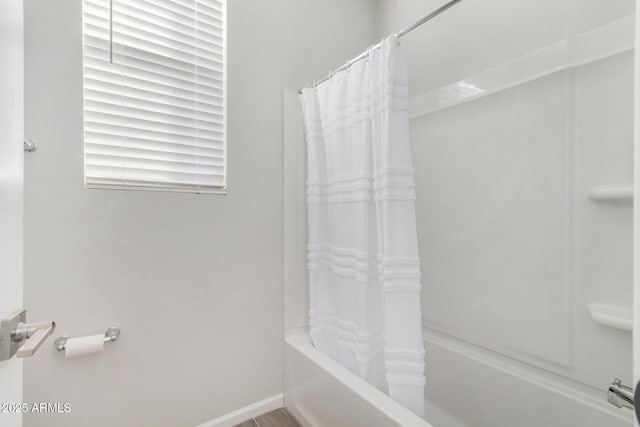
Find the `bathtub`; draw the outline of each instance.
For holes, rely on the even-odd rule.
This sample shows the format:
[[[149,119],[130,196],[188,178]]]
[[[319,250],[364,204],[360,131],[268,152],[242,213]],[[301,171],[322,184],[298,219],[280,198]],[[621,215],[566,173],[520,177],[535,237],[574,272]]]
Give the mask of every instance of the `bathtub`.
[[[432,427],[432,426],[354,374],[314,348],[308,333],[299,331],[287,334],[285,338],[285,387],[284,400],[285,406],[304,427],[346,427],[371,426],[382,427],[401,426]]]
[[[604,427],[629,427],[633,425],[631,411],[617,409],[607,403],[603,396],[593,395],[575,383],[544,372],[536,372],[529,366],[503,360],[500,356],[458,341],[453,338],[425,328],[424,339],[427,356],[426,421],[421,419],[367,383],[314,348],[307,332],[300,330],[286,333],[285,340],[284,405],[306,427],[384,427],[388,426],[429,427]]]
[[[625,408],[619,409],[606,402],[606,390],[597,390],[573,380],[513,359],[426,327],[423,327],[423,334],[426,356],[426,402],[425,409],[427,420],[436,427],[633,427],[633,412]]]

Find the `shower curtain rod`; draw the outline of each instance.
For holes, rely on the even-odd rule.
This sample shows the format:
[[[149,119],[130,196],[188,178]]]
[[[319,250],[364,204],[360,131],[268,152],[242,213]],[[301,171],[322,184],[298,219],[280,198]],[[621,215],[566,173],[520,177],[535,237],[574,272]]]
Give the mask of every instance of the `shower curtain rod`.
[[[395,33],[399,38],[407,34],[458,3],[463,0],[449,0],[421,17],[413,23],[399,31]],[[368,50],[380,47],[382,40],[354,58],[348,61],[338,68],[330,72],[325,76],[320,79],[314,81],[306,87],[314,87],[330,79],[332,75],[349,67],[353,64],[366,57]],[[300,89],[298,93],[302,93],[302,89]]]

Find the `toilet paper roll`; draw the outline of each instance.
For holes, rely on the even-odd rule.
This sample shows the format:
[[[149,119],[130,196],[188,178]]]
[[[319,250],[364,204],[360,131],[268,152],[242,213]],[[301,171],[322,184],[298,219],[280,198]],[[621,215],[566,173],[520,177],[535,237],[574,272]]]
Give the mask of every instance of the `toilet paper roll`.
[[[65,345],[65,357],[69,358],[87,355],[95,353],[102,352],[104,348],[104,335],[94,335],[92,336],[88,336],[68,339]]]

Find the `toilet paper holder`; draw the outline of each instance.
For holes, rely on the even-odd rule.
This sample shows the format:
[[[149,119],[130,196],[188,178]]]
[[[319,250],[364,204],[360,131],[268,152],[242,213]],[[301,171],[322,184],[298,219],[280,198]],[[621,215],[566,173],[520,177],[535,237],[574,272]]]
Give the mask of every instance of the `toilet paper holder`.
[[[120,329],[117,327],[111,327],[105,331],[104,342],[113,342],[117,340],[120,334]],[[70,336],[64,335],[55,339],[54,345],[58,351],[64,351],[67,340],[71,338]]]

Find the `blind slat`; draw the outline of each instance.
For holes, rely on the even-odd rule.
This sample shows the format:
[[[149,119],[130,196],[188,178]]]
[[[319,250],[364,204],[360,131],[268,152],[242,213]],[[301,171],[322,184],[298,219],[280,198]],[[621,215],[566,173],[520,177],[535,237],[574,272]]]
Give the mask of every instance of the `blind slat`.
[[[129,181],[120,181],[116,179],[95,178],[88,187],[92,188],[109,189],[130,190],[161,191],[167,191],[167,185],[161,182],[127,180]],[[220,193],[224,186],[223,184],[204,186],[196,185],[192,183],[182,184],[175,182],[171,185],[170,190],[174,192],[205,193]],[[221,178],[219,182],[223,182]]]
[[[90,79],[100,80],[106,83],[118,84],[122,87],[127,87],[126,93],[131,89],[173,98],[178,98],[189,101],[197,102],[222,109],[222,98],[217,95],[211,95],[197,91],[196,89],[202,87],[200,84],[192,89],[182,89],[178,83],[174,85],[159,83],[146,79],[145,76],[135,76],[131,75],[124,70],[120,75],[113,73],[106,73],[96,69],[89,69],[85,68],[85,76]]]
[[[213,30],[217,31],[217,27],[207,28],[202,28],[201,21],[195,19],[195,16],[187,17],[164,10],[152,7],[149,3],[138,0],[132,1],[124,0],[122,2],[114,1],[114,18],[121,14],[134,17],[143,20],[162,23],[163,27],[171,29],[174,28],[182,32],[190,33],[198,23],[198,30],[210,38],[212,42],[218,42],[222,44],[222,37],[218,34],[209,31]]]
[[[153,121],[166,121],[186,124],[188,126],[192,126],[201,127],[208,130],[222,133],[224,129],[222,123],[211,120],[207,120],[204,115],[200,115],[194,110],[195,115],[187,115],[179,114],[180,112],[175,110],[167,111],[160,111],[146,105],[139,107],[132,102],[126,100],[121,98],[121,104],[118,104],[108,98],[101,98],[88,93],[85,99],[85,106],[94,110],[108,113],[118,109],[124,113],[129,114],[133,117],[148,118]]]
[[[126,55],[116,55],[116,59],[119,57],[125,59],[127,63],[127,67],[154,75],[166,77],[172,77],[180,81],[184,84],[194,84],[192,79],[194,70],[198,73],[198,82],[211,88],[215,92],[221,94],[223,89],[222,83],[218,78],[214,78],[207,76],[202,68],[193,66],[189,72],[173,68],[165,67],[163,75],[157,74],[155,70],[155,63],[142,60]],[[119,77],[120,71],[119,67],[124,67],[120,63],[119,66],[114,67],[109,64],[104,64],[104,58],[108,55],[108,51],[87,46],[85,50],[85,63],[91,68],[101,72],[114,74]]]
[[[129,144],[126,149],[128,154],[130,151],[134,157],[154,159],[175,159],[183,162],[192,160],[201,157],[206,161],[210,161],[214,164],[221,165],[224,159],[220,154],[218,150],[201,147],[194,147],[190,150],[183,150],[181,151],[169,149],[150,149],[147,147],[137,147]],[[86,143],[86,154],[99,154],[114,155],[114,153],[123,153],[122,141],[113,141],[97,138],[93,138]]]
[[[223,133],[223,126],[212,121],[206,119],[206,116],[188,117],[172,114],[169,112],[159,112],[147,109],[142,109],[130,106],[123,102],[119,104],[112,102],[95,101],[88,96],[85,100],[85,108],[89,109],[93,112],[113,115],[115,110],[129,119],[142,121],[155,129],[158,125],[167,126],[165,123],[172,123],[173,127],[187,129],[192,128],[221,136]],[[131,120],[126,120],[126,123],[131,123]],[[202,132],[197,133],[202,135]]]
[[[145,52],[131,50],[125,53],[113,51],[114,63],[108,64],[108,68],[116,70],[125,64],[130,67],[134,67],[143,70],[154,72],[160,64],[166,75],[170,75],[177,76],[184,80],[190,80],[196,74],[208,81],[213,83],[213,87],[220,87],[222,82],[222,71],[219,70],[224,68],[224,63],[217,64],[215,68],[210,69],[200,64],[187,63],[176,61],[169,63],[164,58],[152,55]],[[91,36],[85,36],[85,57],[94,59],[103,63],[109,56],[109,49],[106,41],[103,46],[98,45],[91,40]],[[91,64],[85,64],[85,68],[91,68]]]
[[[146,168],[126,167],[117,168],[122,172],[119,176],[112,173],[112,166],[95,163],[86,163],[85,168],[94,172],[97,178],[125,181],[129,179],[136,181],[147,181],[159,183],[161,182],[182,184],[191,183],[197,185],[206,185],[211,182],[218,181],[222,174],[200,173],[191,173],[178,171],[154,170]]]
[[[168,74],[160,74],[155,71],[148,71],[132,65],[123,65],[115,67],[106,67],[101,60],[88,57],[85,62],[91,69],[92,74],[103,73],[102,79],[108,79],[118,81],[122,81],[122,77],[125,77],[138,80],[141,86],[145,82],[152,83],[154,87],[161,91],[172,91],[173,88],[177,88],[187,92],[191,92],[198,90],[198,94],[203,94],[213,98],[221,99],[222,88],[218,87],[218,83],[214,81],[213,85],[209,84],[210,79],[204,77],[197,80],[188,80],[184,77],[178,78]],[[114,58],[118,58],[117,54]]]
[[[222,105],[209,104],[201,100],[184,96],[180,97],[175,94],[165,94],[129,86],[127,89],[125,97],[137,97],[141,102],[145,101],[158,103],[162,103],[187,109],[194,109],[197,105],[198,111],[222,118],[224,115],[224,109]],[[92,85],[90,90],[100,90],[107,93],[115,88],[119,88],[122,86],[120,82],[110,81],[103,76],[97,75],[94,78],[85,71],[85,88]],[[112,91],[111,95],[115,97]]]
[[[90,24],[94,29],[98,31],[102,30],[109,31],[109,10],[105,7],[100,9],[91,7],[85,9],[85,24]],[[149,21],[148,16],[140,15],[140,18],[130,14],[119,14],[116,18],[119,24],[126,27],[149,30],[151,34],[157,26],[153,21]],[[201,33],[199,28],[197,33],[191,27],[186,30],[176,27],[171,28],[164,28],[162,35],[157,34],[157,37],[167,40],[176,39],[174,40],[186,42],[193,39],[194,35]],[[220,29],[213,34],[216,38],[212,44],[211,40],[204,40],[211,48],[221,51],[223,45],[222,40],[222,30]]]
[[[135,129],[144,132],[168,135],[179,138],[192,138],[217,139],[222,136],[222,132],[208,130],[185,125],[178,123],[165,123],[129,116],[124,117],[116,112],[104,112],[93,110],[89,110],[85,112],[85,118],[86,122],[91,123],[97,122],[117,127],[120,126],[124,129]]]
[[[197,48],[203,56],[213,60],[222,60],[222,47],[213,43],[202,42],[198,36],[199,32],[178,36],[180,33],[161,35],[151,32],[157,29],[155,26],[148,26],[135,22],[123,21],[114,26],[114,31],[121,35],[123,39],[127,39],[132,38],[140,42],[148,44],[152,46],[169,48],[180,51],[192,52]],[[91,34],[100,37],[109,31],[109,24],[108,19],[104,19],[98,20],[94,18],[85,22],[86,30],[86,34]]]
[[[113,27],[113,63],[110,63],[109,2],[104,0],[84,0],[84,52],[83,59],[85,146],[85,181],[88,187],[108,188],[189,191],[199,192],[226,188],[225,104],[225,77],[224,2],[216,0],[114,0]]]
[[[224,168],[222,164],[212,160],[193,162],[181,161],[173,159],[169,160],[155,158],[151,159],[138,156],[132,151],[127,151],[124,156],[117,153],[107,153],[91,152],[86,154],[86,158],[87,164],[93,165],[97,165],[142,170],[174,172],[197,174],[214,174],[219,172]]]
[[[224,158],[224,145],[222,141],[215,141],[200,139],[194,144],[195,140],[191,139],[184,143],[171,141],[166,138],[162,139],[157,138],[153,139],[145,135],[145,138],[139,138],[135,135],[119,136],[115,136],[111,133],[105,133],[95,125],[85,131],[86,142],[87,146],[93,143],[97,144],[118,146],[122,147],[124,143],[133,148],[143,148],[154,151],[175,151],[179,153],[185,152],[189,153],[195,150],[210,150],[222,158]]]
[[[220,116],[211,111],[207,111],[206,120],[204,117],[202,108],[196,109],[196,104],[192,103],[188,107],[177,105],[171,105],[164,103],[151,101],[148,97],[143,100],[125,96],[121,96],[119,102],[123,105],[155,113],[194,119],[196,118],[220,130],[224,130],[224,124]],[[109,94],[102,91],[93,89],[91,90],[87,89],[85,92],[85,101],[91,101],[109,103],[115,106],[118,101],[114,100]]]

